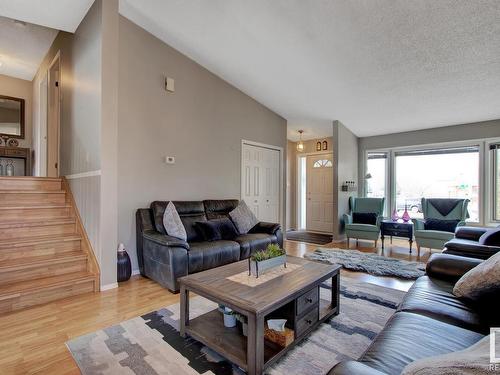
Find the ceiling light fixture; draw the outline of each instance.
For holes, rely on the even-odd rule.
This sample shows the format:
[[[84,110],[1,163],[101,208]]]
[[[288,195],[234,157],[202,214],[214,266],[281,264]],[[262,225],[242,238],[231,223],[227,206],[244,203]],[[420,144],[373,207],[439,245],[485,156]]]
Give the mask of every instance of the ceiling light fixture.
[[[304,144],[302,140],[302,135],[304,131],[302,130],[298,130],[300,137],[300,139],[296,146],[297,150],[297,151],[302,152],[304,151]]]

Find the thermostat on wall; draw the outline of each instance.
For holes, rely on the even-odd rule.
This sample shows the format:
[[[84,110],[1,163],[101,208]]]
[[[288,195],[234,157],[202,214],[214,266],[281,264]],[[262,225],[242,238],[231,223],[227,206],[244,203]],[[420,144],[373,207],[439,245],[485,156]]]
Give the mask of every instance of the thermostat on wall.
[[[175,164],[175,157],[171,156],[165,156],[165,163],[170,164]]]

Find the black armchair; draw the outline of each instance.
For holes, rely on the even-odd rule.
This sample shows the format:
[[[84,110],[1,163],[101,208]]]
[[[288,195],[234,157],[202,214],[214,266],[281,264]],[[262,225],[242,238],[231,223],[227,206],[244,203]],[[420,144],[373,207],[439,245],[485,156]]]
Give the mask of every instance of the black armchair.
[[[458,227],[455,232],[455,237],[446,243],[443,253],[468,257],[482,259],[486,259],[500,251],[500,227],[494,228],[470,227],[463,226],[465,227]]]

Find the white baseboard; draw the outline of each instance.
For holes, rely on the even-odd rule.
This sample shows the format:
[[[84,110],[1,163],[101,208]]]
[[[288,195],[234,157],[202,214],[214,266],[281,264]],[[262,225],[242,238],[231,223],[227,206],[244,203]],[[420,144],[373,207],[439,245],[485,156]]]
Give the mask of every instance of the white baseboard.
[[[118,283],[116,282],[114,283],[107,284],[105,285],[101,285],[100,291],[104,291],[116,288],[118,287]]]

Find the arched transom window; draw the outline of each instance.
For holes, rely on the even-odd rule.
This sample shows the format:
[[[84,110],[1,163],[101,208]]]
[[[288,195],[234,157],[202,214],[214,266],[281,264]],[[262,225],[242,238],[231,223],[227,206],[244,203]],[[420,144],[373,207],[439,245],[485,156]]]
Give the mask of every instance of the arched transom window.
[[[315,162],[314,161],[313,168],[332,167],[333,165],[331,160],[323,159],[321,160],[319,160]]]

